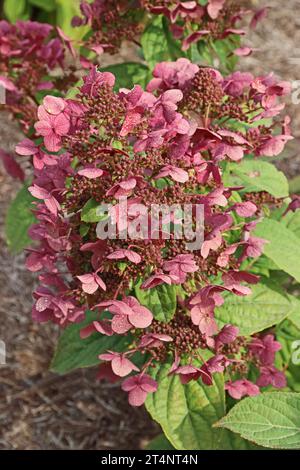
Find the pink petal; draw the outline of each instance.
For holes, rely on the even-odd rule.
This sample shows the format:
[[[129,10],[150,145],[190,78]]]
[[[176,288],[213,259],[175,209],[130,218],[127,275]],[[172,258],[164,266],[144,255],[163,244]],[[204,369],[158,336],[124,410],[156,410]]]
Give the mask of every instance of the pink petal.
[[[13,155],[3,151],[4,150],[0,149],[0,158],[2,159],[5,169],[9,175],[22,181],[24,181],[25,177],[25,175],[20,165],[18,164]]]
[[[109,352],[107,353],[100,354],[99,356],[98,356],[100,360],[105,361],[111,361],[120,355],[117,354],[119,353]]]
[[[44,121],[39,121],[34,125],[35,129],[39,135],[46,136],[51,135],[53,132],[51,124],[47,121],[43,120]]]
[[[92,335],[95,331],[95,328],[93,324],[91,324],[85,327],[80,330],[80,338],[83,339],[87,338]]]
[[[65,109],[66,105],[65,101],[62,98],[49,95],[48,95],[44,98],[43,103],[43,105],[46,111],[50,114],[54,115],[58,115]]]
[[[247,202],[236,204],[235,209],[236,212],[239,216],[244,217],[251,217],[255,214],[257,210],[257,206],[253,203],[249,201]]]
[[[38,151],[38,149],[34,143],[34,142],[29,139],[25,138],[16,146],[16,151],[19,155],[30,156],[36,154]]]
[[[251,55],[253,53],[254,49],[246,46],[245,47],[241,47],[234,50],[234,54],[237,56],[245,57]]]
[[[94,279],[93,275],[91,274],[85,274],[83,275],[77,276],[78,279],[83,283],[89,283],[93,281]]]
[[[203,30],[201,31],[197,31],[191,34],[183,40],[182,45],[182,50],[184,51],[188,50],[191,44],[198,41],[204,36],[211,33],[210,32],[209,30]]]
[[[184,170],[180,168],[172,167],[170,171],[170,174],[173,179],[173,180],[178,182],[183,183],[187,182],[189,178],[188,173]]]
[[[124,377],[131,373],[132,371],[133,370],[138,371],[139,369],[129,360],[125,357],[120,355],[119,357],[119,355],[113,359],[112,362],[112,369],[115,374],[119,376]]]
[[[104,172],[103,171],[103,170],[96,168],[86,168],[79,171],[78,170],[78,175],[83,176],[89,179],[94,179],[102,176]]]
[[[140,385],[143,390],[149,393],[150,392],[154,392],[156,391],[158,387],[157,382],[148,375],[144,375],[141,380]]]
[[[46,148],[51,152],[56,152],[60,150],[61,148],[61,138],[51,131],[51,134],[44,137],[44,143]]]
[[[140,387],[136,387],[136,388],[129,392],[128,400],[130,405],[138,407],[143,405],[146,400],[147,396],[147,392],[143,391]]]
[[[105,321],[94,321],[93,324],[96,331],[107,336],[112,336],[113,334],[112,327],[111,329],[111,324]]]
[[[2,76],[0,76],[0,86],[3,86],[6,90],[11,91],[17,91],[17,89],[13,82],[6,77]]]
[[[61,115],[56,116],[54,120],[54,128],[56,133],[62,136],[67,134],[70,128],[70,122],[68,118],[63,114],[59,114]]]
[[[183,94],[181,90],[177,89],[171,89],[173,90],[168,90],[164,92],[162,96],[163,102],[167,102],[169,101],[173,103],[176,103],[182,100],[183,96]]]
[[[123,334],[130,330],[132,327],[132,325],[128,322],[128,318],[127,315],[114,315],[114,316],[112,320],[112,328],[115,333],[119,334]]]
[[[82,289],[85,293],[89,294],[93,294],[97,291],[98,287],[98,283],[97,285],[96,281],[92,281],[92,282],[84,284],[82,284]]]
[[[130,178],[130,179],[123,181],[120,182],[119,185],[122,189],[126,190],[130,190],[135,188],[136,184],[136,179],[134,178]]]
[[[96,274],[95,279],[96,283],[100,286],[98,287],[101,287],[102,290],[106,291],[106,286],[102,279],[97,275]]]
[[[138,383],[138,376],[136,375],[137,376],[130,377],[125,380],[122,384],[122,390],[128,392],[136,388]]]
[[[60,206],[58,202],[54,197],[50,197],[50,198],[44,200],[46,206],[50,212],[56,216],[58,211],[60,208]]]
[[[140,123],[142,119],[141,114],[138,113],[133,110],[128,112],[127,113],[120,132],[120,136],[126,136]]]
[[[131,262],[135,264],[139,264],[140,263],[142,259],[140,255],[137,253],[131,250],[126,250],[126,256]]]
[[[42,199],[42,200],[46,199],[50,197],[49,193],[45,189],[40,187],[36,185],[32,186],[31,185],[28,189],[32,196],[38,199]]]
[[[144,328],[148,327],[152,323],[153,317],[152,313],[146,307],[140,306],[134,309],[132,314],[128,316],[129,322],[134,326],[138,328]]]
[[[207,11],[209,15],[212,19],[216,19],[218,16],[224,5],[225,1],[226,0],[209,0],[208,2]]]

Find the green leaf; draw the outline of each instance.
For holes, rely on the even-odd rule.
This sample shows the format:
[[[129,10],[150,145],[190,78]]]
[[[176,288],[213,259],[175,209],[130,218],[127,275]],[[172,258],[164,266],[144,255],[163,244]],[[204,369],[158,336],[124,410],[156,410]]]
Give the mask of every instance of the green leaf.
[[[263,330],[277,324],[282,321],[295,310],[295,306],[289,297],[284,295],[276,290],[269,287],[265,284],[261,283],[252,287],[252,295],[243,297],[236,296],[231,293],[224,294],[225,301],[223,305],[215,309],[215,317],[218,323],[221,327],[229,323],[238,327],[240,335],[247,336]]]
[[[185,54],[182,50],[180,41],[175,39],[173,34],[170,32],[169,24],[167,19],[164,15],[162,19],[163,30],[167,43],[169,56],[174,60],[185,56]]]
[[[165,434],[160,434],[151,441],[150,441],[146,447],[146,450],[175,450],[174,448],[168,440],[164,435]]]
[[[299,239],[300,237],[300,210],[298,210],[293,214],[291,215],[290,219],[287,224],[287,228],[296,234]]]
[[[300,330],[300,299],[293,295],[288,295],[288,297],[290,301],[293,306],[292,311],[289,315],[288,319]],[[299,333],[299,340],[300,338],[300,331]]]
[[[28,235],[28,230],[35,221],[35,217],[32,212],[32,203],[35,199],[31,195],[28,190],[28,186],[24,185],[13,200],[8,210],[6,218],[5,227],[6,237],[9,248],[14,253],[20,253],[24,248],[32,243],[32,241]]]
[[[54,11],[56,7],[55,0],[29,0],[29,3],[34,6],[46,11],[46,12],[50,12]]]
[[[67,93],[65,95],[65,99],[75,99],[76,97],[79,93],[79,89],[84,83],[83,79],[81,77],[72,87],[68,89]]]
[[[5,15],[10,22],[14,23],[18,20],[25,20],[29,18],[29,11],[27,7],[27,3],[26,0],[4,0],[3,9]]]
[[[176,299],[176,285],[170,285],[164,284],[153,288],[144,290],[140,288],[140,283],[135,288],[135,294],[140,303],[148,308],[153,314],[155,319],[159,321],[167,323],[172,320],[176,311],[177,302]]]
[[[115,351],[123,351],[130,342],[130,336],[119,336],[115,335],[110,337],[102,335],[97,332],[93,334],[89,337],[84,339],[80,339],[80,330],[97,318],[97,314],[93,312],[87,312],[85,320],[83,322],[68,326],[62,333],[59,339],[56,351],[51,363],[51,370],[58,373],[63,374],[77,368],[90,367],[99,364],[98,356],[106,351],[111,349]]]
[[[238,186],[240,185],[244,186],[243,191],[250,192],[254,192],[265,191],[277,198],[286,197],[289,195],[289,189],[288,182],[283,173],[276,169],[274,165],[266,161],[249,159],[243,159],[240,163],[232,162],[227,163],[225,175],[226,185]]]
[[[212,47],[216,53],[218,58],[220,62],[220,68],[227,72],[233,72],[238,61],[238,57],[232,52],[239,47],[240,43],[240,36],[230,36],[229,38],[220,40],[216,40],[211,43]]]
[[[276,338],[280,343],[282,347],[276,354],[275,365],[280,370],[284,369],[287,380],[287,385],[289,390],[297,392],[300,392],[300,331],[291,320],[291,316],[276,328]]]
[[[300,175],[297,176],[293,178],[289,181],[290,192],[293,194],[294,193],[300,193]]]
[[[116,78],[115,88],[117,91],[121,88],[127,88],[131,89],[133,86],[138,84],[144,88],[145,88],[148,81],[149,73],[149,69],[144,65],[139,63],[129,62],[127,63],[117,64],[106,67],[101,69],[102,72],[108,71],[114,74]]]
[[[279,269],[278,268],[274,262],[269,258],[263,255],[262,255],[252,264],[251,271],[252,273],[257,274],[268,277],[270,276],[270,271],[276,271]],[[282,271],[279,272],[282,273]]]
[[[79,232],[81,237],[85,237],[89,231],[90,230],[90,226],[87,224],[81,224],[79,228]]]
[[[81,219],[83,222],[90,223],[94,223],[98,222],[103,219],[104,215],[101,215],[100,210],[100,206],[98,202],[93,199],[90,199],[84,206],[81,213]]]
[[[187,52],[188,55],[191,61],[203,65],[203,63],[208,65],[211,66],[213,65],[213,57],[208,43],[204,40],[201,40],[196,43],[192,44]]]
[[[266,239],[269,243],[266,243],[264,247],[264,254],[270,258],[278,267],[293,277],[300,283],[300,248],[299,239],[295,233],[278,221],[269,219],[265,219],[258,224],[254,232],[256,236]]]
[[[75,40],[81,40],[90,29],[89,25],[85,26],[77,27],[76,28],[71,25],[72,18],[77,15],[81,16],[80,7],[80,0],[55,0],[56,6],[57,19],[56,17],[57,24],[69,37]]]
[[[212,428],[213,424],[225,414],[225,404],[223,376],[219,374],[214,374],[214,384],[211,386],[206,386],[200,381],[193,381],[185,385],[182,385],[177,375],[168,375],[171,364],[165,364],[152,370],[153,377],[158,383],[158,388],[157,392],[149,394],[146,403],[146,407],[152,418],[160,424],[168,440],[176,449],[183,450],[190,450],[227,449],[230,444],[227,433]]]
[[[216,427],[222,427],[230,430],[240,435],[244,438],[259,445],[269,448],[286,449],[300,449],[300,394],[284,392],[271,392],[252,397],[246,398],[233,407],[227,415],[217,423]]]
[[[178,42],[174,40],[167,27],[164,19],[161,15],[154,18],[152,22],[145,28],[141,38],[141,42],[145,59],[151,71],[158,62],[174,60],[185,55],[181,50]]]

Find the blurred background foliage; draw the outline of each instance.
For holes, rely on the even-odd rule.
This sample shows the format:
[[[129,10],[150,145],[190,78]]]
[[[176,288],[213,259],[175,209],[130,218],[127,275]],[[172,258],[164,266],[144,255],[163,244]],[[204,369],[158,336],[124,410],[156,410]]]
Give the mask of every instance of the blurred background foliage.
[[[52,24],[61,27],[66,34],[73,39],[79,40],[85,35],[89,28],[87,27],[81,27],[73,28],[71,25],[71,21],[74,16],[80,14],[80,0],[4,0],[1,4],[1,18],[5,19],[14,24],[18,20],[28,20],[37,21]],[[92,2],[92,0],[87,1]]]

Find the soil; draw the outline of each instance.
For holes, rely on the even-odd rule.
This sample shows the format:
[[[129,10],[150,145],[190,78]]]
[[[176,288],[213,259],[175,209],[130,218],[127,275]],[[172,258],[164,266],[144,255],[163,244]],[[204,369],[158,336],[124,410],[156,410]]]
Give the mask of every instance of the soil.
[[[135,409],[128,406],[126,395],[117,387],[95,381],[95,369],[74,372],[64,376],[59,376],[48,371],[49,365],[59,333],[54,325],[35,325],[31,319],[31,294],[36,280],[24,269],[24,255],[11,256],[6,247],[3,220],[10,202],[21,185],[7,176],[0,165],[0,340],[5,341],[7,350],[7,364],[0,367],[0,449],[132,449],[143,448],[148,441],[159,432],[158,426],[152,422],[144,409]],[[294,81],[300,80],[300,30],[299,1],[288,0],[283,7],[277,0],[270,0],[266,3],[272,7],[267,18],[246,41],[248,45],[261,48],[258,52],[248,58],[241,59],[242,69],[251,71],[255,74],[265,74],[272,70],[281,78]],[[293,104],[290,99],[287,104],[287,110],[293,119],[295,140],[289,145],[277,164],[291,179],[300,175],[300,156],[298,150],[300,135],[300,111],[299,104]],[[2,114],[0,118],[0,146],[11,150],[21,137],[16,126],[10,122],[8,115]],[[124,57],[129,55],[125,50]]]

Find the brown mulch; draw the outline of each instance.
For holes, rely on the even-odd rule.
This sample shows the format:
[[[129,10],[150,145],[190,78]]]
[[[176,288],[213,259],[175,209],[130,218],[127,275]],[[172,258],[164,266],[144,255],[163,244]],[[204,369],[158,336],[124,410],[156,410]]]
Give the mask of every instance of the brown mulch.
[[[52,325],[38,325],[33,323],[30,316],[31,302],[31,295],[34,284],[33,276],[24,269],[24,255],[11,256],[6,249],[3,227],[3,218],[10,202],[18,190],[19,184],[8,177],[0,165],[0,340],[6,341],[7,353],[7,366],[0,366],[0,449],[135,449],[143,447],[150,438],[158,433],[158,427],[152,422],[144,409],[134,409],[128,406],[126,395],[116,386],[95,382],[95,369],[73,372],[63,377],[47,372],[58,336],[57,328]],[[268,17],[251,36],[246,42],[255,47],[260,47],[260,51],[248,58],[242,59],[243,69],[251,71],[255,74],[263,74],[271,70],[284,79],[300,81],[300,18],[298,14],[300,1],[290,0],[282,4],[277,0],[268,0],[267,4],[273,7]],[[288,111],[293,117],[295,138],[277,164],[290,178],[299,175],[300,155],[298,148],[300,136],[300,105],[295,105],[289,100]],[[16,129],[9,121],[7,116],[0,115],[0,146],[11,150],[20,137]],[[299,62],[294,60],[299,56]]]

